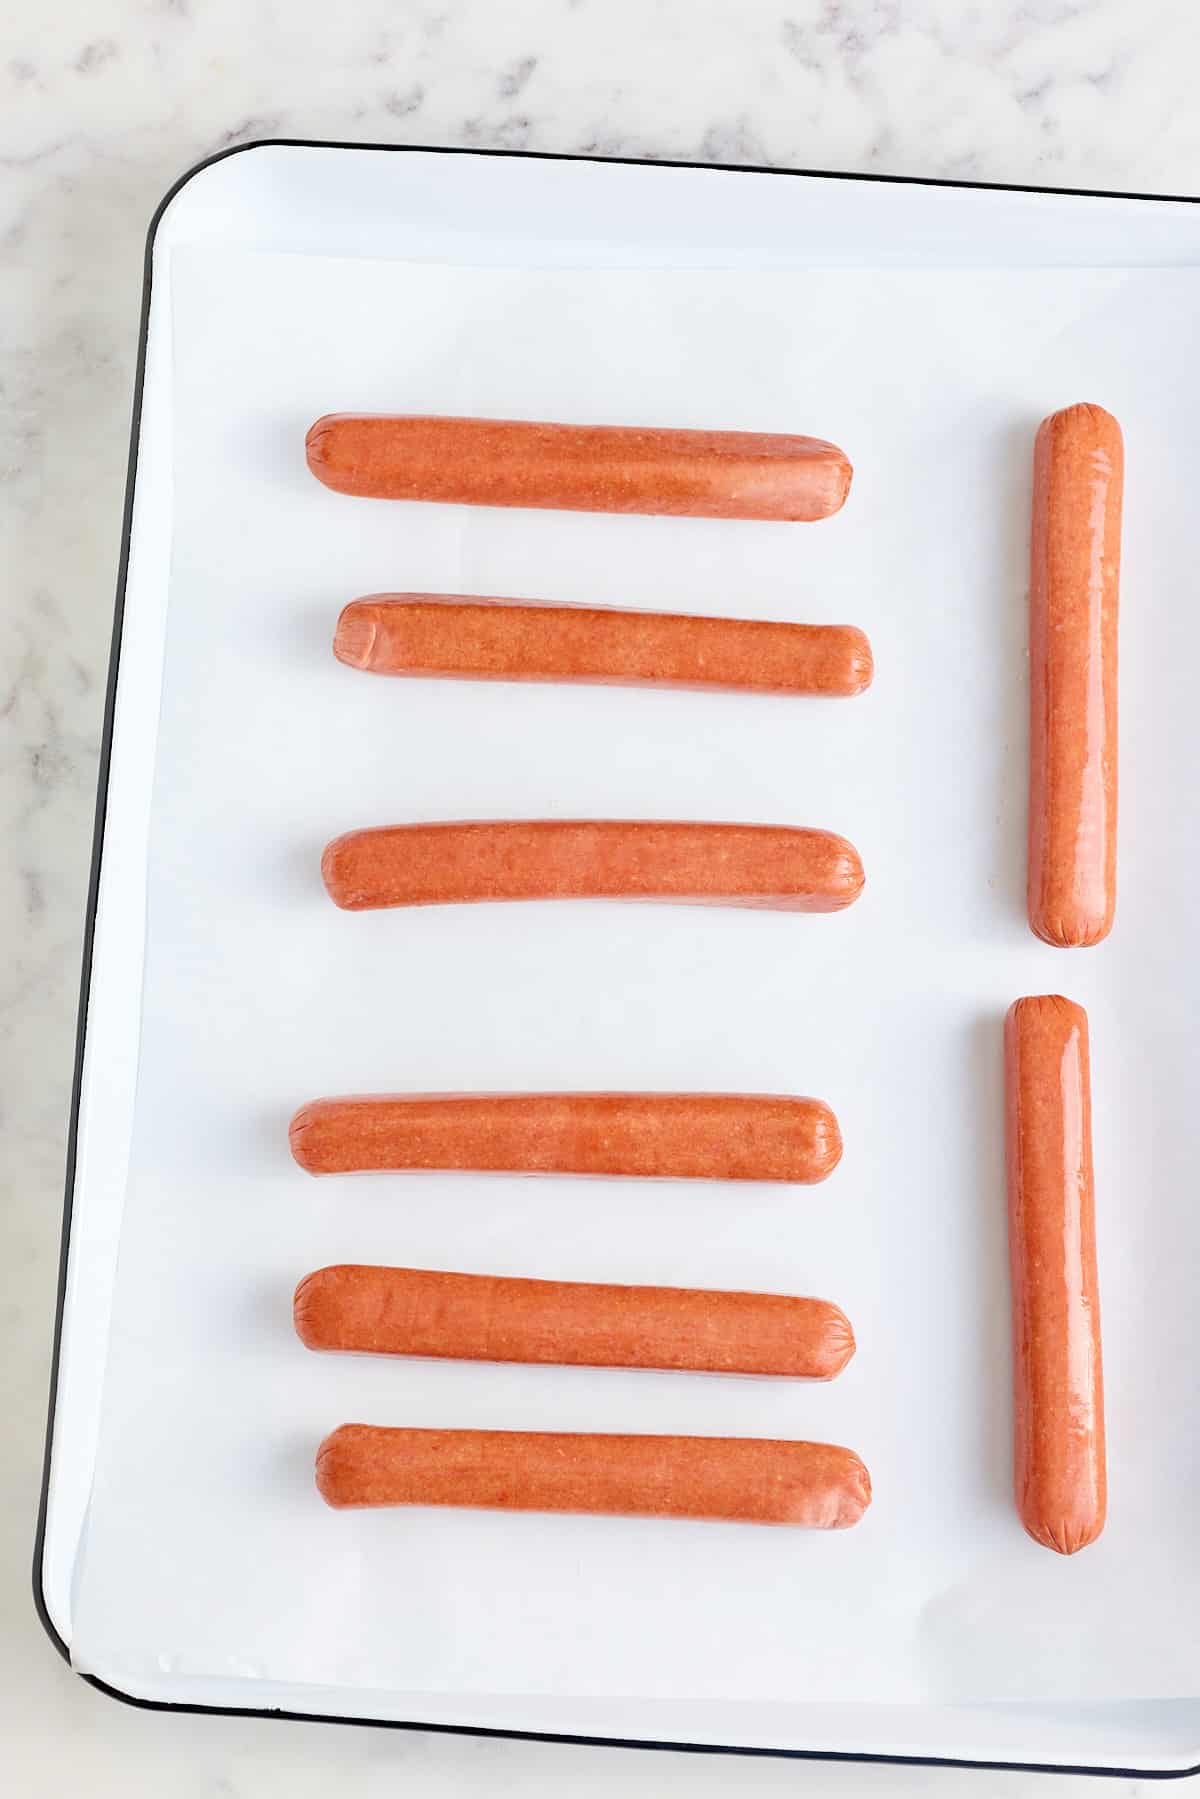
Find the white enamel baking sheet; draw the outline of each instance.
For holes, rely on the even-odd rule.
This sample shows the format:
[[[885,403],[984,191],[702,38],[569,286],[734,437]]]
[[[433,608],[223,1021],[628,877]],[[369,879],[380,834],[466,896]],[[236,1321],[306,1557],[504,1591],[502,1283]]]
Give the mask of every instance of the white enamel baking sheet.
[[[139,471],[92,990],[45,1563],[46,1599],[77,1666],[138,1697],[731,1744],[1156,1767],[1200,1761],[1200,1666],[1194,1649],[1196,1378],[1192,923],[1200,837],[1190,780],[1196,666],[1193,327],[1200,291],[1200,219],[1188,206],[583,164],[274,146],[207,169],[180,192],[158,230]],[[999,1019],[1016,995],[1057,989],[1091,1014],[1112,1502],[1101,1544],[1065,1563],[1025,1539],[1009,1499],[1010,1412]],[[1026,556],[1031,435],[1042,413],[1081,397],[1109,405],[1126,428],[1128,475],[1123,623],[1121,900],[1111,942],[1076,956],[1037,945],[1023,922]],[[849,1311],[860,1353],[832,1386],[311,1357],[292,1336],[289,1295],[300,1274],[333,1260],[821,1293]],[[305,471],[303,431],[324,410],[425,411],[809,431],[842,443],[857,469],[844,513],[813,527],[400,507],[330,495]],[[298,1102],[325,1092],[513,1087],[704,1088],[818,1093],[840,1114],[847,1155],[827,1185],[808,1190],[449,1177],[307,1180],[289,1160],[285,1123]],[[345,1421],[815,1437],[852,1444],[872,1469],[876,1500],[860,1529],[832,1536],[701,1525],[426,1512],[332,1514],[312,1489],[311,1454],[328,1428]],[[706,817],[827,825],[857,842],[869,877],[861,903],[831,919],[579,904],[340,915],[320,888],[320,847],[343,828],[413,819],[558,815]],[[860,623],[877,653],[872,692],[848,703],[370,680],[335,663],[328,638],[345,599],[391,587]]]

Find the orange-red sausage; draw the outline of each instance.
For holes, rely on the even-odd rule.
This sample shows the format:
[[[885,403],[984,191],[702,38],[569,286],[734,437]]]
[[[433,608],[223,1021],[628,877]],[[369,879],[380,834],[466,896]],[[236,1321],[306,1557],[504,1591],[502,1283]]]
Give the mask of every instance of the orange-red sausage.
[[[581,425],[459,417],[332,414],[318,419],[306,434],[308,467],[324,484],[341,493],[379,498],[602,512],[810,521],[836,514],[846,498],[853,470],[838,447],[815,438],[754,432]]]
[[[652,613],[609,608],[432,594],[378,595],[356,599],[342,610],[334,637],[334,654],[347,665],[377,674],[504,681],[592,683],[830,696],[854,696],[869,686],[874,668],[868,639],[857,627]]]
[[[345,1423],[324,1439],[316,1456],[316,1483],[323,1498],[333,1507],[437,1505],[507,1510],[735,1521],[826,1529],[846,1528],[859,1522],[871,1499],[870,1475],[857,1455],[841,1446],[767,1439],[392,1428]]]
[[[1083,1009],[1058,995],[1020,999],[1009,1011],[1005,1025],[1010,1259],[1012,1286],[1015,1426],[1014,1473],[1016,1506],[1026,1530],[1036,1541],[1065,1555],[1074,1553],[1099,1537],[1106,1515],[1106,1469],[1100,1324],[1094,1216],[1088,1023]]]
[[[450,1170],[816,1183],[831,1173],[843,1151],[835,1114],[820,1100],[789,1096],[698,1093],[567,1093],[392,1095],[320,1099],[301,1107],[290,1124],[290,1146],[296,1162],[313,1175],[361,1171]]]
[[[1118,422],[1098,405],[1078,404],[1049,416],[1038,429],[1035,450],[1030,600],[1031,725],[1028,875],[1028,916],[1035,935],[1058,947],[1096,944],[1110,933],[1115,909],[1118,764],[1117,706],[1118,608],[1123,480],[1123,440]]]
[[[344,909],[523,900],[607,898],[828,913],[846,908],[859,896],[865,879],[857,851],[843,838],[827,831],[777,826],[691,822],[583,820],[536,820],[495,822],[455,822],[378,828],[349,832],[327,845],[322,858],[322,877],[332,900]]]
[[[853,1330],[841,1309],[825,1300],[765,1293],[583,1283],[340,1264],[316,1270],[298,1283],[293,1305],[296,1332],[307,1347],[317,1350],[504,1362],[703,1371],[830,1380],[840,1372],[854,1353]]]

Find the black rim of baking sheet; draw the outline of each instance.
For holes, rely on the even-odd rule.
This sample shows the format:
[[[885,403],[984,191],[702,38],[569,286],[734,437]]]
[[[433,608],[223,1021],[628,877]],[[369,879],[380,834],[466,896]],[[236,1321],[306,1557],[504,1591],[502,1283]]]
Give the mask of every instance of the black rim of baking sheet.
[[[81,980],[67,1145],[65,1187],[44,1455],[33,1564],[33,1592],[36,1611],[52,1644],[70,1666],[70,1651],[51,1619],[44,1591],[44,1547],[73,1204],[83,1063],[104,834],[143,399],[154,248],[158,229],[169,204],[198,173],[230,157],[265,148],[327,149],[586,163],[773,175],[785,179],[808,179],[1174,204],[1198,204],[1196,196],[1032,185],[705,162],[412,144],[390,144],[295,138],[266,138],[231,146],[197,162],[172,184],[154,211],[147,232],[126,481],[83,941]],[[374,1719],[260,1707],[223,1706],[143,1699],[89,1674],[80,1675],[90,1686],[128,1705],[144,1710],[355,1725],[450,1735],[616,1748],[815,1761],[953,1767],[1149,1779],[1186,1778],[1200,1773],[1200,1765],[1177,1769],[1147,1769],[879,1753],[762,1747],[615,1737],[404,1720]]]

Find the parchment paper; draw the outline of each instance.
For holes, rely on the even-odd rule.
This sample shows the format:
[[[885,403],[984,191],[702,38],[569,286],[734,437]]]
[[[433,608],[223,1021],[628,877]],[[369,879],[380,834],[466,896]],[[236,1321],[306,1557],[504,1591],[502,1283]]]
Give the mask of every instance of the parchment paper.
[[[76,1664],[337,1688],[687,1700],[899,1702],[1194,1695],[1197,1528],[1194,914],[1200,851],[1195,765],[1197,435],[1188,366],[1197,278],[1175,271],[555,273],[176,251],[174,259],[174,547],[153,823],[140,1085],[96,1478],[76,1597]],[[1120,908],[1110,943],[1077,956],[1040,947],[1024,926],[1025,594],[1031,435],[1044,412],[1083,397],[1115,410],[1128,438]],[[1014,996],[1057,989],[1087,1004],[1092,1022],[1111,1498],[1104,1539],[1067,1563],[1025,1539],[1012,1506],[1000,1018]],[[331,1261],[791,1291],[834,1298],[853,1318],[859,1354],[832,1385],[312,1356],[292,1335],[290,1293],[303,1273]],[[857,467],[844,513],[816,526],[613,518],[366,503],[327,493],[305,470],[303,432],[320,412],[361,408],[807,431],[842,443]],[[327,1092],[509,1088],[703,1088],[816,1093],[835,1106],[847,1141],[843,1166],[816,1189],[452,1177],[307,1178],[289,1160],[285,1126],[296,1104]],[[311,1458],[325,1431],[346,1422],[795,1436],[849,1443],[870,1465],[876,1500],[861,1527],[846,1533],[425,1511],[335,1515],[314,1492]],[[339,914],[318,877],[323,842],[353,826],[443,817],[703,816],[829,826],[858,844],[869,878],[860,904],[830,918],[590,904]],[[432,589],[861,624],[873,639],[878,678],[863,698],[841,703],[371,679],[337,665],[328,644],[345,600],[380,589]]]

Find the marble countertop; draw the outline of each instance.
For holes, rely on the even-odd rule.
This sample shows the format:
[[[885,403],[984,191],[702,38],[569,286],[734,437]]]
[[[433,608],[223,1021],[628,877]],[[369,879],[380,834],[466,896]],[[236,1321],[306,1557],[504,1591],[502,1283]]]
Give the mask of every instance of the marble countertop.
[[[0,1474],[0,1706],[7,1764],[23,1799],[87,1789],[95,1795],[373,1794],[572,1790],[583,1793],[911,1793],[959,1789],[964,1773],[699,1758],[134,1712],[95,1693],[64,1668],[42,1635],[28,1598],[28,1569],[39,1486],[78,977],[146,225],[163,191],[192,163],[224,147],[274,135],[723,161],[1177,193],[1200,192],[1200,113],[1194,97],[1200,14],[1179,0],[998,0],[989,8],[942,0],[491,0],[361,0],[343,7],[267,0],[13,0],[0,23],[0,529],[5,548],[0,633],[0,814],[7,851],[0,879],[0,1104],[5,1146],[0,1234],[0,1359],[10,1374],[6,1449]],[[1097,1790],[1081,1781],[981,1773],[968,1783],[979,1795]]]

